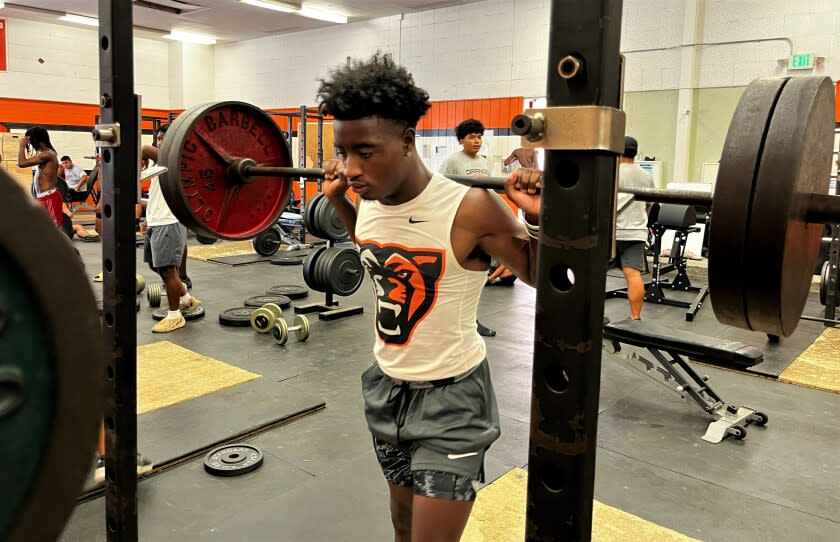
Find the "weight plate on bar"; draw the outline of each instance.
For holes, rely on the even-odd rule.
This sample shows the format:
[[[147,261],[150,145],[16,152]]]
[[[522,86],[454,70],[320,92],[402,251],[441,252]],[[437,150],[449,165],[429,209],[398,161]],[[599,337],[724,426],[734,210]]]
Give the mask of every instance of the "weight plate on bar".
[[[54,540],[58,539],[89,474],[91,457],[103,411],[104,360],[102,326],[89,280],[80,258],[66,237],[40,208],[33,204],[17,182],[0,168],[0,199],[4,206],[0,229],[0,346],[2,394],[0,434],[0,485],[3,489],[0,537],[4,540]],[[44,280],[45,255],[49,255],[49,267],[60,272],[61,280]]]
[[[280,256],[271,260],[270,263],[273,265],[281,265],[286,266],[297,265],[301,265],[305,259],[303,257],[285,256]]]
[[[822,266],[820,275],[819,298],[821,305],[825,306],[827,303],[827,295],[828,285],[830,266],[830,262],[825,261]]]
[[[147,287],[147,301],[150,306],[155,307],[160,307],[162,294],[164,295],[163,289],[161,283],[150,283]]]
[[[304,210],[303,216],[304,222],[304,226],[307,232],[318,238],[323,238],[317,224],[316,215],[320,201],[323,196],[323,193],[318,193],[310,199]]]
[[[142,293],[146,286],[146,282],[144,277],[140,274],[136,274],[136,294],[138,294]]]
[[[244,305],[248,307],[261,307],[266,304],[271,303],[278,305],[281,309],[285,309],[289,307],[292,301],[288,297],[280,295],[260,295],[251,297],[245,300]]]
[[[205,310],[203,306],[199,306],[196,310],[188,312],[182,310],[182,315],[186,321],[190,321],[199,319],[205,317]],[[167,315],[169,310],[168,307],[162,307],[155,310],[152,314],[153,319],[159,321],[164,319]]]
[[[252,307],[229,308],[219,314],[219,323],[226,326],[235,327],[249,327],[251,324],[251,315],[256,309]]]
[[[307,340],[310,335],[310,327],[309,320],[303,315],[296,315],[293,320],[294,326],[300,327],[296,332],[297,339],[302,342]]]
[[[315,273],[317,266],[317,262],[320,257],[327,249],[325,246],[320,246],[308,254],[304,262],[303,269],[303,278],[308,287],[317,291],[322,291],[316,280]]]
[[[250,324],[253,329],[259,333],[266,333],[270,331],[277,320],[277,317],[272,310],[265,307],[260,307],[253,312],[251,317]]]
[[[745,300],[746,281],[750,278],[745,270],[755,269],[745,258],[747,239],[750,235],[748,219],[755,180],[759,166],[766,130],[773,112],[776,100],[784,84],[784,79],[760,79],[749,84],[742,96],[733,115],[723,147],[713,198],[712,211],[712,221],[709,234],[709,260],[726,264],[719,266],[709,265],[709,284],[714,312],[718,320],[725,324],[749,329]]]
[[[288,340],[288,326],[285,320],[281,319],[276,321],[273,326],[271,330],[273,338],[276,344],[281,345],[285,345]]]
[[[169,171],[160,177],[161,190],[170,208],[183,224],[201,236],[229,239],[247,239],[266,229],[275,223],[291,195],[291,180],[285,177],[269,176],[252,177],[241,183],[232,172],[231,163],[234,159],[247,157],[261,166],[291,166],[292,162],[288,146],[276,124],[269,115],[254,106],[240,102],[222,102],[196,106],[178,116],[164,139],[160,157]]]
[[[805,77],[788,79],[777,101],[766,136],[752,201],[745,257],[750,266],[736,270],[747,276],[745,298],[750,329],[773,335],[790,336],[798,324],[808,296],[817,259],[824,225],[806,223],[809,194],[826,193],[826,180],[830,175],[834,134],[834,88],[829,77]]]
[[[326,292],[330,291],[334,292],[329,279],[329,271],[332,266],[332,260],[336,254],[340,249],[336,247],[329,247],[320,258],[316,266],[316,273],[315,271],[316,280],[321,287],[321,291]]]
[[[307,297],[309,290],[304,287],[296,285],[277,285],[279,286],[274,286],[267,290],[266,294],[271,295],[283,295],[293,300]]]
[[[324,197],[319,204],[316,216],[319,230],[329,239],[336,241],[342,241],[348,238],[347,232],[342,222],[334,205],[329,200]]]
[[[263,453],[258,447],[243,443],[236,443],[223,446],[211,450],[204,458],[204,466],[206,471],[211,474],[217,476],[229,477],[240,476],[255,471],[263,464]]]
[[[275,254],[278,250],[282,242],[281,237],[282,231],[279,226],[274,225],[256,236],[252,241],[252,246],[259,255],[268,256]]]
[[[349,296],[358,290],[361,285],[363,278],[363,268],[360,257],[357,251],[353,249],[338,249],[338,251],[331,260],[328,270],[328,282],[332,290],[336,295],[345,296]]]

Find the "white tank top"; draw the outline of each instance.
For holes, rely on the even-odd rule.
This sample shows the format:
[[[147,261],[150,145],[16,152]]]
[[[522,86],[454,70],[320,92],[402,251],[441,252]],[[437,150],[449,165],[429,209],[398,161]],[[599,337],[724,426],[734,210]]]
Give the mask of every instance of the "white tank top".
[[[467,270],[460,265],[451,245],[451,229],[461,201],[469,188],[435,173],[422,193],[407,203],[391,206],[368,200],[360,201],[355,231],[362,261],[371,277],[376,299],[374,354],[382,371],[393,378],[408,381],[430,381],[461,375],[476,366],[485,358],[486,350],[483,339],[477,334],[476,309],[486,278],[486,272]]]

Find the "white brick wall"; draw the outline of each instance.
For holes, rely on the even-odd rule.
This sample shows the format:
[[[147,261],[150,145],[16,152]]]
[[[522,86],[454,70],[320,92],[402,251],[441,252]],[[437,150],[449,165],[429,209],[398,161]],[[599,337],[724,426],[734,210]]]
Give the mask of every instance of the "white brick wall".
[[[0,72],[0,95],[9,97],[68,102],[89,103],[98,103],[99,83],[99,64],[96,31],[88,28],[17,19],[7,19],[8,72]],[[143,105],[154,108],[167,108],[169,104],[168,44],[161,40],[135,38],[135,83],[138,93],[143,94]],[[45,62],[39,64],[39,58]]]

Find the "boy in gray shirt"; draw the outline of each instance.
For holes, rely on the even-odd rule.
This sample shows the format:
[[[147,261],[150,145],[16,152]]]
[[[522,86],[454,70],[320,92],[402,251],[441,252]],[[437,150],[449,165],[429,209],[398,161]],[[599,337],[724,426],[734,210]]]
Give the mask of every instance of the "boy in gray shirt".
[[[619,193],[617,203],[618,214],[616,220],[616,264],[621,268],[627,282],[627,296],[630,306],[630,319],[639,320],[644,299],[645,289],[641,274],[644,264],[649,206],[642,202],[632,201],[633,196],[629,194]],[[639,147],[635,138],[627,136],[625,140],[625,149],[619,161],[619,188],[653,188],[653,181],[650,175],[634,162]]]
[[[450,155],[441,166],[439,172],[444,175],[458,175],[489,176],[491,168],[489,160],[485,156],[477,155],[482,144],[485,127],[478,119],[467,119],[459,124],[455,130],[457,139],[464,149]],[[495,336],[496,332],[476,321],[478,333],[483,336],[490,337]]]

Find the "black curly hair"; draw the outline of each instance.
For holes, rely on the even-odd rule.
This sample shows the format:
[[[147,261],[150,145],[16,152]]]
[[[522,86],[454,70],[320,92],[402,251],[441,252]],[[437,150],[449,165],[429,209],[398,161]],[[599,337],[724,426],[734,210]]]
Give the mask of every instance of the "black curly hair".
[[[347,64],[336,68],[330,72],[328,78],[319,79],[320,85],[317,95],[322,113],[333,116],[336,120],[355,120],[367,117],[379,117],[413,128],[431,106],[428,93],[423,89],[415,85],[412,75],[402,66],[397,65],[390,56],[378,52],[367,60],[353,60]]]
[[[42,142],[48,148],[57,153],[50,140],[49,132],[41,126],[34,126],[25,131],[25,136],[29,138],[29,147],[36,152],[40,152]]]
[[[461,122],[455,129],[456,136],[459,141],[465,138],[472,133],[484,134],[485,128],[482,122],[478,120],[470,118]]]

